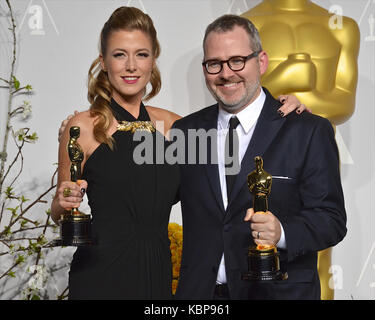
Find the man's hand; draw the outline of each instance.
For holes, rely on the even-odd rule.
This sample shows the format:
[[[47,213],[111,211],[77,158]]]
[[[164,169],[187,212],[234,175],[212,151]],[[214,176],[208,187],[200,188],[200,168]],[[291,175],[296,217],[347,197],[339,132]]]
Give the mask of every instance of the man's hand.
[[[62,134],[64,131],[67,125],[67,124],[72,117],[79,113],[78,111],[74,111],[74,114],[72,115],[70,115],[63,121],[62,122],[58,132],[58,141],[59,143],[62,135]]]
[[[265,212],[260,212],[254,213],[253,207],[247,210],[244,221],[250,221],[251,223],[250,225],[251,233],[254,239],[254,242],[258,245],[272,245],[276,246],[280,239],[281,235],[281,227],[280,222],[275,215],[274,215],[269,211]]]

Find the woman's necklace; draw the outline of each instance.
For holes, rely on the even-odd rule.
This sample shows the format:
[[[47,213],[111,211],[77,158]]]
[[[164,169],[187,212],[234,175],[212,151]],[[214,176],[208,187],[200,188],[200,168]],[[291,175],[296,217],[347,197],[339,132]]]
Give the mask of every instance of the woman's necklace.
[[[120,131],[130,131],[133,133],[137,131],[142,131],[155,132],[155,128],[154,124],[150,121],[121,121],[117,126],[117,130]]]

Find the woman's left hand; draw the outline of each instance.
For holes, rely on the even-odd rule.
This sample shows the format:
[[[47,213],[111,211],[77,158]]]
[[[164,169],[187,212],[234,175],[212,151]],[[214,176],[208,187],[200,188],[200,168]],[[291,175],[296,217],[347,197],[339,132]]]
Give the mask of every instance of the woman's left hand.
[[[283,117],[295,110],[297,114],[300,114],[306,110],[307,111],[311,113],[311,110],[309,109],[297,99],[297,97],[293,95],[281,95],[277,98],[283,105],[278,109],[278,113],[279,113],[281,117]]]

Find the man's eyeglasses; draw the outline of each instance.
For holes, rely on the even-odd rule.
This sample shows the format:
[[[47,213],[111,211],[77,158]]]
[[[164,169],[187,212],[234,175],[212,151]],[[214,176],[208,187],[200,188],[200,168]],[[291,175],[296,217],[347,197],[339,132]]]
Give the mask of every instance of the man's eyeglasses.
[[[258,56],[261,51],[256,51],[247,56],[234,56],[227,60],[209,60],[202,62],[202,64],[205,68],[208,74],[217,74],[221,72],[223,67],[223,63],[227,63],[228,67],[233,71],[240,71],[244,69],[246,62],[247,61],[253,58]]]

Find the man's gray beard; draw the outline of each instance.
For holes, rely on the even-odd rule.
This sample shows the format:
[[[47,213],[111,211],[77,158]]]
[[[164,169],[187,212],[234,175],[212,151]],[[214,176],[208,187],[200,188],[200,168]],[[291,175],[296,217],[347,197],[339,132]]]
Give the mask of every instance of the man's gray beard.
[[[240,102],[239,102],[235,104],[224,104],[224,102],[220,100],[221,101],[218,101],[220,107],[226,111],[226,112],[231,113],[235,113],[248,103],[245,102],[247,101],[242,101],[243,100],[248,100],[246,99],[242,99]]]
[[[253,98],[260,85],[260,83],[259,79],[258,79],[255,84],[251,86],[250,91],[249,93],[244,96],[241,100],[235,103],[229,104],[231,103],[226,103],[214,92],[213,92],[209,86],[209,90],[222,109],[229,113],[235,113],[239,110],[245,106],[247,106]]]

